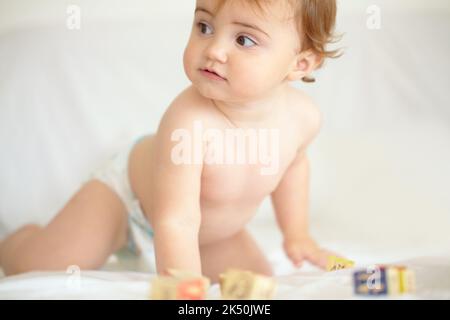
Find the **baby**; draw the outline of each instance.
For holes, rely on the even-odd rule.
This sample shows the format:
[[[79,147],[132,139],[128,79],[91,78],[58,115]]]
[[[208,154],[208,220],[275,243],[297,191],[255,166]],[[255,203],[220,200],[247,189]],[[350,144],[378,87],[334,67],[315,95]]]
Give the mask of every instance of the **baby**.
[[[77,265],[82,269],[100,268],[111,254],[129,244],[142,253],[151,253],[158,273],[163,274],[169,269],[179,269],[204,274],[216,282],[220,273],[231,267],[272,275],[272,268],[246,228],[264,198],[270,195],[277,220],[283,236],[283,247],[290,260],[298,267],[306,260],[323,269],[331,253],[318,245],[308,232],[308,198],[309,168],[306,150],[320,130],[321,113],[308,96],[289,84],[296,80],[313,81],[312,72],[321,66],[326,58],[338,56],[336,51],[327,51],[326,46],[333,38],[336,10],[336,0],[197,0],[193,28],[184,56],[184,70],[192,84],[173,101],[165,113],[155,134],[143,138],[116,156],[93,175],[46,227],[27,225],[0,242],[0,264],[7,275],[36,270],[64,270],[71,265]]]

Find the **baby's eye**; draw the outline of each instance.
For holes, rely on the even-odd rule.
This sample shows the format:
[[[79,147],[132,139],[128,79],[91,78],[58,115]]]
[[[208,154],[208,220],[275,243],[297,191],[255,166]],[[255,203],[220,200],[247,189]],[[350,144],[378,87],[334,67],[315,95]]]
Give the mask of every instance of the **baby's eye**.
[[[236,40],[236,42],[240,45],[244,47],[252,47],[258,44],[255,41],[250,38],[246,36],[239,36]]]
[[[197,25],[199,26],[200,30],[201,33],[204,34],[208,35],[212,33],[212,29],[206,24],[202,22],[199,22]],[[210,33],[208,33],[208,30],[210,30]]]

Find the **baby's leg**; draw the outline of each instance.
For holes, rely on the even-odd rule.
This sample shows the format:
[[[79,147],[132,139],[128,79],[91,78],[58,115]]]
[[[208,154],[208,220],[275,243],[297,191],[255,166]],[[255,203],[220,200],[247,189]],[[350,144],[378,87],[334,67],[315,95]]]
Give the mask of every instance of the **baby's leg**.
[[[8,237],[0,243],[0,262],[4,272],[8,275],[26,272],[34,270],[64,270],[71,265],[76,265],[83,269],[96,269],[102,266],[111,253],[119,249],[126,244],[127,234],[127,214],[124,205],[114,191],[100,181],[92,180],[81,188],[52,221],[44,228],[30,225],[20,229]]]
[[[210,278],[213,282],[217,282],[219,278],[219,274],[225,271],[229,268],[235,268],[252,271],[258,273],[271,276],[273,273],[271,265],[265,257],[248,231],[243,230],[231,237],[214,243],[201,246],[200,251],[202,263],[202,273]]]

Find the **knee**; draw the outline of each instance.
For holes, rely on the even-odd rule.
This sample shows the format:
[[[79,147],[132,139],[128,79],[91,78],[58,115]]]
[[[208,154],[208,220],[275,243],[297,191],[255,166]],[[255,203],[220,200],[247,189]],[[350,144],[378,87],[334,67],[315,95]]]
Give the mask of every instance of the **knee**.
[[[32,272],[70,272],[75,267],[80,270],[96,270],[101,268],[105,264],[98,261],[86,261],[84,260],[80,261],[74,260],[68,261],[59,260],[55,261],[54,259],[44,260],[38,259],[34,256],[24,252],[15,259],[9,261],[2,266],[4,274],[7,276],[12,276]]]
[[[20,273],[22,269],[20,261],[22,257],[21,253],[24,246],[29,242],[30,238],[38,233],[42,228],[35,224],[28,224],[23,226],[3,240],[0,244],[0,265],[7,276],[8,275],[12,275]]]
[[[28,268],[24,265],[15,260],[16,261],[7,261],[9,262],[3,264],[2,267],[3,271],[6,276],[12,276],[21,274],[26,273],[32,271],[32,269]]]
[[[13,234],[4,240],[0,245],[0,264],[6,276],[10,276],[35,271],[65,271],[71,266],[75,265],[84,270],[91,270],[100,268],[106,260],[102,256],[90,254],[90,250],[83,251],[78,248],[67,248],[65,243],[60,243],[63,247],[57,244],[51,245],[45,239],[45,232],[40,232],[43,230],[41,226],[31,224],[22,227]]]
[[[30,272],[35,270],[35,268],[24,253],[25,252],[17,252],[15,257],[10,257],[9,259],[5,259],[2,264],[3,271],[6,276],[12,276],[25,273]]]

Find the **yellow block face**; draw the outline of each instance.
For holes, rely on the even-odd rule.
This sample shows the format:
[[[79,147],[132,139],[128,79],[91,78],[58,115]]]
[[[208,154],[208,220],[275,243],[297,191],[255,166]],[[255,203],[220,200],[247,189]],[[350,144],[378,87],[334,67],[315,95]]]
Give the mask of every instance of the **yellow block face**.
[[[172,279],[165,279],[161,277],[157,277],[152,280],[151,285],[151,292],[150,299],[155,300],[175,300],[176,296],[176,292],[175,283]]]
[[[389,290],[389,294],[392,295],[412,293],[416,292],[415,291],[416,286],[415,279],[415,274],[413,270],[409,269],[405,266],[399,265],[388,265],[383,267],[385,267],[387,271],[387,277]]]
[[[388,290],[388,294],[391,295],[396,295],[400,293],[401,292],[400,285],[400,273],[398,269],[389,267],[386,270],[386,278]]]
[[[351,268],[355,265],[353,261],[338,257],[334,256],[329,256],[327,265],[326,269],[329,273],[331,271],[335,271],[343,269]]]
[[[399,270],[400,276],[400,293],[414,293],[416,290],[416,286],[415,275],[414,271],[411,270],[406,268],[402,268]]]
[[[272,299],[275,293],[276,287],[276,283],[272,278],[246,271],[234,270],[230,270],[225,273],[220,275],[220,286],[222,297],[223,299],[240,300],[261,300]]]

